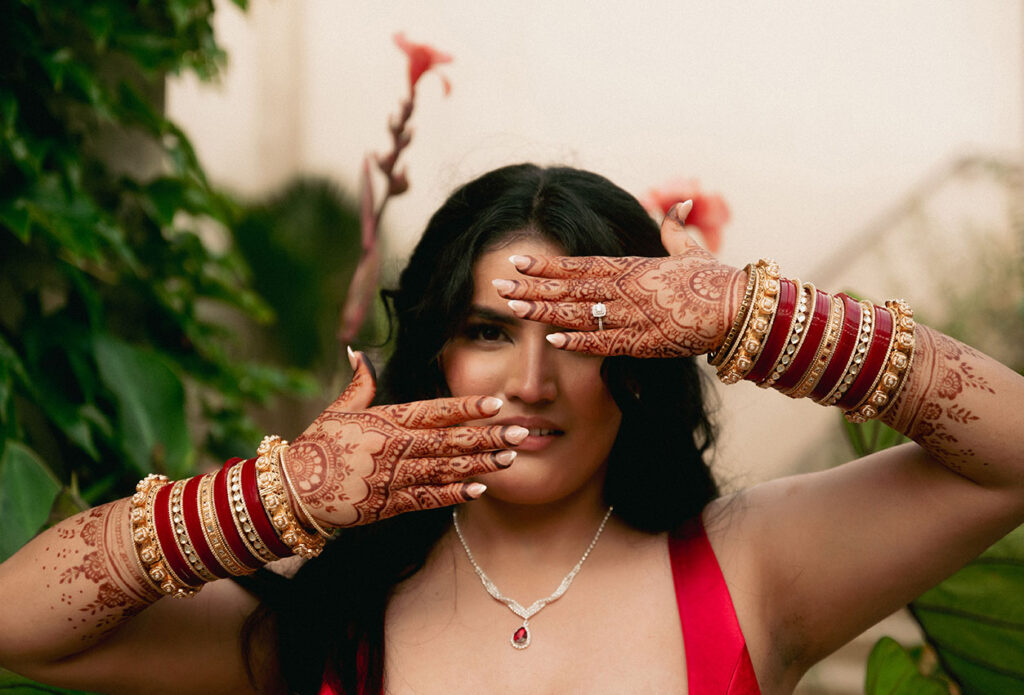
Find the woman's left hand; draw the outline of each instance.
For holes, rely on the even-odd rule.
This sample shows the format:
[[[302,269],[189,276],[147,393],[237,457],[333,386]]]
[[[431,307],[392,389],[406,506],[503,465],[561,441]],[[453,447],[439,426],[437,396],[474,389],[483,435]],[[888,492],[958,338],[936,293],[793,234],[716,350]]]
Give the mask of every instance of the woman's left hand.
[[[704,354],[720,347],[741,301],[748,277],[742,270],[723,265],[691,239],[682,226],[690,204],[677,204],[666,216],[661,228],[662,242],[671,255],[667,257],[512,257],[517,270],[527,278],[494,280],[499,295],[511,300],[508,306],[519,317],[575,330],[548,335],[549,341],[557,348],[600,355],[629,355],[637,357],[674,357]],[[605,307],[601,330],[592,309],[599,302]]]

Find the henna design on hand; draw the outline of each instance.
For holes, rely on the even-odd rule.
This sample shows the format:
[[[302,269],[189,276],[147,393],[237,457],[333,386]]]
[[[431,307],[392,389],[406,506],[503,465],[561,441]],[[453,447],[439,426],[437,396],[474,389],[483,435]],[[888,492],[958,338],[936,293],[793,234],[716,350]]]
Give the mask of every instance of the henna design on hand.
[[[463,422],[489,417],[497,412],[501,401],[481,396],[442,399],[367,408],[373,397],[374,381],[366,357],[362,356],[349,388],[289,447],[287,461],[290,476],[303,500],[321,523],[337,526],[361,525],[409,511],[452,505],[472,499],[466,478],[507,468],[512,457],[498,453],[526,437],[522,428],[499,426],[455,426]]]
[[[578,331],[551,338],[556,347],[602,355],[631,355],[637,357],[672,357],[697,355],[712,351],[721,344],[741,300],[746,283],[745,272],[718,263],[710,254],[695,245],[682,255],[656,258],[626,257],[524,257],[517,270],[529,277],[495,282],[500,295],[511,300],[510,308],[520,317]],[[607,309],[603,330],[599,330],[590,310],[595,302],[603,302]]]

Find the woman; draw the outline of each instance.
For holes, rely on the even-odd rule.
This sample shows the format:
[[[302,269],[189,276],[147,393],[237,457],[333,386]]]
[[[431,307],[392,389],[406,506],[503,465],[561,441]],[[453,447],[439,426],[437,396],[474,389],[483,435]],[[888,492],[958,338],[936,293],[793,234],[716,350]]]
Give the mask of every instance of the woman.
[[[230,462],[222,472],[174,485],[149,480],[134,497],[81,514],[47,530],[0,569],[0,663],[45,682],[106,692],[495,692],[514,688],[538,692],[789,693],[807,667],[949,574],[1024,519],[1024,472],[1018,456],[1024,379],[975,351],[914,322],[903,304],[874,308],[779,277],[771,263],[729,269],[686,239],[679,205],[658,231],[634,198],[595,174],[522,165],[494,171],[457,190],[433,218],[389,302],[399,322],[395,349],[382,378],[382,406],[371,407],[374,375],[365,357],[353,354],[354,382],[291,446],[267,440],[257,461]],[[709,353],[726,382],[744,378],[849,408],[855,418],[878,416],[917,441],[825,472],[781,479],[720,499],[702,458],[712,439],[693,356]],[[250,575],[262,559],[320,552],[328,527],[345,527],[317,559],[301,564],[285,559],[245,581],[215,581],[188,601],[157,600],[163,592],[190,594],[209,576]]]

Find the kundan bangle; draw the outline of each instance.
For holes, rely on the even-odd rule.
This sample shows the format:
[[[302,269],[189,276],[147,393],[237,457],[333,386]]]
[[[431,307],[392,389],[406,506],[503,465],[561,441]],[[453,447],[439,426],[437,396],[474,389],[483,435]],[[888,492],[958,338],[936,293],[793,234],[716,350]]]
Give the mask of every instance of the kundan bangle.
[[[798,300],[802,290],[798,280],[781,279],[778,307],[770,323],[767,336],[764,340],[764,347],[754,366],[745,378],[759,384],[768,377],[784,352],[795,315]]]
[[[294,553],[306,559],[318,556],[322,551],[325,544],[325,538],[304,531],[291,509],[291,504],[275,463],[277,448],[288,443],[275,436],[266,436],[258,448],[259,455],[256,461],[257,482],[261,499],[269,517],[282,542]]]
[[[188,564],[191,571],[202,582],[210,582],[218,579],[207,567],[196,550],[186,525],[184,515],[183,494],[188,482],[187,480],[175,482],[171,487],[170,504],[170,516],[176,543],[179,551]]]
[[[861,305],[843,292],[838,295],[844,305],[844,313],[842,329],[836,346],[830,361],[817,385],[808,396],[816,402],[822,403],[825,398],[838,387],[844,374],[851,363],[856,349],[861,317]]]
[[[765,380],[757,384],[763,388],[772,387],[778,380],[787,371],[792,360],[801,345],[807,327],[809,303],[814,299],[814,290],[813,285],[805,285],[795,280],[798,298],[793,320],[786,338],[784,347]]]
[[[241,479],[243,465],[256,465],[252,464],[237,464],[226,470],[228,494],[230,498],[229,503],[233,520],[241,542],[250,553],[264,562],[270,562],[281,558],[271,551],[261,539],[256,529],[245,502]]]
[[[830,301],[827,294],[812,287],[809,303],[811,307],[810,320],[806,323],[802,341],[798,344],[797,349],[788,368],[772,387],[784,393],[790,393],[807,372],[814,357],[821,343],[828,320]]]
[[[875,328],[871,343],[868,349],[862,366],[846,394],[838,400],[837,405],[847,411],[855,411],[861,407],[880,377],[882,369],[886,363],[891,349],[892,330],[893,326],[892,315],[888,310],[874,306]]]
[[[844,305],[840,297],[831,297],[828,318],[823,337],[807,371],[798,384],[787,394],[792,398],[803,398],[809,395],[818,383],[830,362],[840,335],[844,317]]]

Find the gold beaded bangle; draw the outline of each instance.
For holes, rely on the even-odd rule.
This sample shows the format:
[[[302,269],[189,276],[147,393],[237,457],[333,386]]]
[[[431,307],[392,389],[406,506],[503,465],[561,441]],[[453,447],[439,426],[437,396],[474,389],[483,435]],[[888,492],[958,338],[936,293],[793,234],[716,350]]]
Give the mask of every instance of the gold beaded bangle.
[[[277,448],[288,444],[276,436],[266,436],[260,444],[256,463],[257,485],[261,499],[275,529],[282,541],[286,545],[296,554],[306,559],[318,556],[322,551],[325,544],[325,538],[307,532],[301,527],[292,510],[289,498],[275,464]]]
[[[836,404],[851,386],[864,361],[872,341],[875,323],[874,318],[874,305],[866,301],[860,301],[861,317],[856,346],[850,357],[847,365],[833,390],[818,402],[822,405],[829,406]]]
[[[728,384],[736,383],[745,377],[753,367],[764,346],[763,340],[773,317],[778,308],[778,296],[780,288],[780,275],[778,265],[769,259],[760,259],[755,268],[760,278],[759,284],[743,336],[738,348],[719,370],[718,375],[722,382]]]
[[[157,494],[163,486],[170,484],[168,477],[151,474],[137,484],[137,492],[145,492],[144,519],[133,518],[133,536],[136,540],[138,553],[148,576],[158,587],[161,593],[176,598],[189,598],[195,596],[202,587],[193,587],[182,580],[172,569],[164,554],[156,531],[154,506]]]
[[[910,335],[909,339],[901,339],[899,349],[892,354],[887,373],[895,375],[895,384],[891,379],[886,381],[886,386],[891,386],[888,402],[879,410],[878,417],[882,416],[895,402],[902,391],[913,365],[914,356],[916,352],[916,325],[913,319],[913,310],[901,299],[886,301],[886,306],[894,309],[899,317],[898,325],[901,331]]]
[[[757,289],[758,274],[754,270],[754,264],[748,264],[744,269],[748,276],[744,297],[722,345],[716,350],[708,353],[707,357],[708,363],[714,366],[718,366],[727,361],[736,345],[736,340],[742,333],[750,314],[750,306]]]
[[[832,296],[827,326],[815,355],[808,370],[799,383],[786,393],[792,398],[805,398],[817,385],[829,363],[837,345],[845,314],[845,307],[841,298]]]
[[[151,502],[159,488],[168,483],[170,479],[163,475],[149,474],[137,483],[136,490],[131,499],[132,508],[130,514],[130,519],[136,558],[146,580],[162,597],[165,593],[158,582],[151,576],[149,570],[153,563],[160,559],[162,555],[156,542],[155,528],[149,524]]]
[[[799,294],[787,332],[786,341],[783,348],[764,381],[757,385],[761,388],[771,388],[787,370],[790,362],[796,354],[797,347],[800,341],[801,333],[807,328],[808,312],[808,297],[813,298],[813,293],[808,295],[806,286],[794,277],[792,281],[795,285]]]
[[[247,550],[254,556],[266,562],[270,562],[280,559],[261,540],[252,523],[245,505],[241,482],[241,464],[236,464],[228,470],[227,486],[233,521]]]
[[[863,402],[846,413],[846,417],[850,422],[861,423],[879,416],[895,398],[898,393],[896,389],[902,382],[901,378],[909,364],[915,344],[915,324],[912,317],[913,313],[909,306],[902,300],[891,300],[886,302],[886,308],[893,316],[893,332],[883,364],[882,370]]]
[[[309,523],[315,530],[317,534],[326,539],[332,538],[337,529],[333,528],[329,531],[325,530],[316,520],[311,512],[302,499],[292,481],[286,465],[285,456],[288,446],[285,444],[277,449],[279,460],[279,466],[288,491],[293,498],[296,504]]]

